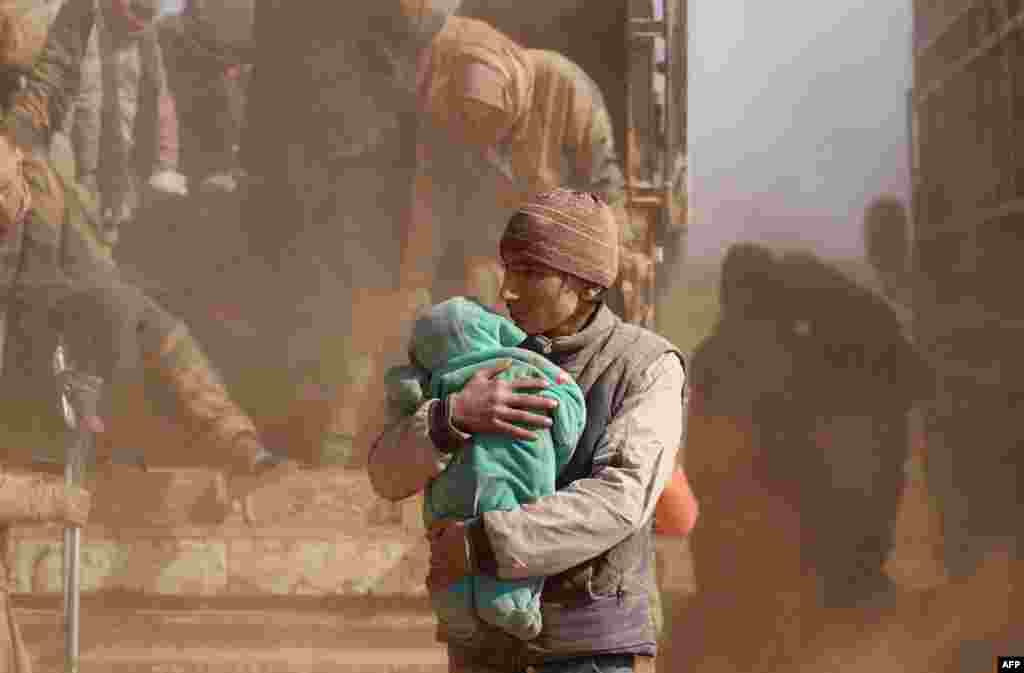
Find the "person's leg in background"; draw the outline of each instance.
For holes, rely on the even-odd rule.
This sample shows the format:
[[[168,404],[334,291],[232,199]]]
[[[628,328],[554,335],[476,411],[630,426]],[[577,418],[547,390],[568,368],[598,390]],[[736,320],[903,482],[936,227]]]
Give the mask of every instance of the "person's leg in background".
[[[807,486],[818,495],[808,506],[819,512],[813,532],[815,566],[822,584],[822,598],[826,607],[848,607],[866,600],[883,597],[893,586],[885,571],[885,564],[893,545],[895,523],[905,478],[903,467],[909,452],[909,439],[905,413],[896,410],[887,414],[870,413],[821,419],[815,434],[815,444],[823,464],[823,477],[818,484]]]

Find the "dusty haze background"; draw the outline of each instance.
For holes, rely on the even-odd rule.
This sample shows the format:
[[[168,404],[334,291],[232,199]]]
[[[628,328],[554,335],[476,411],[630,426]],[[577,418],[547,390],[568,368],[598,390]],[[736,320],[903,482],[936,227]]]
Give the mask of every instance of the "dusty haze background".
[[[910,44],[911,10],[908,2],[861,2],[853,0],[758,2],[754,0],[690,0],[691,39],[689,116],[693,204],[689,251],[696,257],[714,255],[734,240],[749,239],[787,243],[801,239],[828,256],[860,255],[863,246],[858,217],[865,204],[879,191],[908,192],[906,133],[906,91],[911,82]]]

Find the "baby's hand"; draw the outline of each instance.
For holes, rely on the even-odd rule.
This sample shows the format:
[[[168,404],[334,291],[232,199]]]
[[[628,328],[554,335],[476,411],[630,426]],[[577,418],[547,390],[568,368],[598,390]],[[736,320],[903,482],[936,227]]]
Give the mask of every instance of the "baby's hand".
[[[385,375],[385,381],[386,393],[389,404],[393,405],[404,414],[410,414],[424,401],[423,382],[423,370],[411,365],[404,365],[390,368]]]

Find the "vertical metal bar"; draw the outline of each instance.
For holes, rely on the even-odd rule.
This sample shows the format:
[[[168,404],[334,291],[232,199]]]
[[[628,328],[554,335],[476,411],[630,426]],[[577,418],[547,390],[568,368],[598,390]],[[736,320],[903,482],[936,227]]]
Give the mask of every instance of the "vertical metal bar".
[[[1004,32],[1004,46],[1002,56],[1003,74],[1006,79],[1004,93],[1006,97],[1006,126],[1005,149],[1008,155],[1005,159],[1004,169],[1010,174],[1004,178],[1010,181],[1002,195],[1002,201],[1007,202],[1019,198],[1021,194],[1021,186],[1019,182],[1018,160],[1020,131],[1017,127],[1018,113],[1016,70],[1017,63],[1015,59],[1018,54],[1022,37],[1019,30],[1008,30]],[[1015,18],[1010,14],[1010,7],[1006,5],[1006,11],[1001,18],[1005,27]]]
[[[650,252],[653,263],[653,281],[644,287],[647,294],[645,303],[651,310],[647,324],[642,325],[649,329],[656,329],[658,314],[657,302],[658,294],[657,284],[668,280],[660,277],[659,268],[663,265],[665,236],[671,224],[669,220],[672,207],[673,188],[675,176],[672,158],[674,154],[675,126],[679,121],[672,118],[676,108],[672,105],[676,84],[673,80],[675,52],[672,40],[676,27],[676,15],[680,10],[681,0],[663,0],[660,19],[662,23],[662,35],[664,54],[664,74],[662,82],[663,91],[660,158],[662,181],[661,189],[662,201],[655,224],[656,234],[653,238]],[[651,72],[657,74],[656,48]]]
[[[80,570],[81,548],[81,529],[76,526],[66,530],[68,553],[68,564],[66,582],[67,590],[66,653],[65,673],[77,673],[80,648]],[[67,478],[70,485],[81,485],[83,477],[84,458],[89,450],[89,440],[87,435],[79,429],[79,436],[75,444],[75,448],[68,461],[69,468]]]
[[[77,673],[78,669],[80,623],[79,625],[80,605],[80,552],[81,530],[77,527],[73,527],[66,531],[66,543],[71,549],[67,581],[71,589],[68,594],[66,629],[65,673]]]
[[[909,33],[909,54],[910,62],[906,109],[908,164],[908,173],[910,192],[908,201],[909,206],[910,231],[912,246],[916,232],[915,203],[917,191],[917,154],[916,136],[917,126],[916,122],[915,95],[917,71],[917,62],[918,24],[919,14],[917,10],[919,2],[916,0],[910,4],[912,13]]]
[[[80,586],[80,552],[81,530],[75,526],[69,526],[64,533],[64,604],[65,626],[65,673],[78,673],[79,646]],[[60,342],[54,356],[54,368],[61,386],[61,405],[64,419],[69,428],[75,432],[75,441],[66,458],[65,473],[65,480],[68,485],[76,486],[81,484],[84,455],[88,449],[87,440],[78,424],[79,418],[69,398],[66,376],[69,369],[64,345]]]
[[[672,90],[669,86],[671,79],[669,54],[671,50],[670,39],[672,32],[670,17],[674,19],[675,11],[670,11],[672,0],[664,0],[662,7],[662,37],[665,56],[664,61],[664,67],[665,71],[663,81],[662,122],[660,131],[662,135],[661,150],[661,164],[664,198],[663,211],[667,211],[671,196],[672,186],[671,164],[670,157],[671,153],[670,146],[672,139],[671,113],[672,109],[670,103],[672,96]],[[652,73],[657,73],[657,49],[653,55]]]
[[[908,235],[913,243],[916,239],[917,230],[916,217],[916,196],[918,192],[918,183],[916,133],[916,126],[915,121],[916,115],[913,83],[907,88],[906,103],[906,119],[908,174],[909,184],[909,228]]]
[[[623,170],[626,201],[626,217],[630,217],[629,208],[633,200],[634,185],[631,167],[633,163],[633,151],[632,144],[634,123],[632,69],[633,60],[632,51],[632,22],[633,16],[631,2],[624,0],[626,7],[624,31],[623,39],[625,42],[626,60],[627,58],[625,84],[625,127],[623,136]]]

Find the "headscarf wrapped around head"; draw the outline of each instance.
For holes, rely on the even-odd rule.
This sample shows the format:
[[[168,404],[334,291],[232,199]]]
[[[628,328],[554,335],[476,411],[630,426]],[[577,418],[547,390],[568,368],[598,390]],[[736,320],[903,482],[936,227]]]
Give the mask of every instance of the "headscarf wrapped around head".
[[[509,223],[500,243],[500,255],[507,263],[510,259],[523,260],[568,273],[576,277],[604,288],[610,288],[617,278],[619,265],[619,224],[611,208],[595,193],[559,188],[535,196],[522,207]]]
[[[534,78],[533,68],[523,49],[511,39],[485,22],[458,16],[451,16],[430,44],[429,58],[425,66],[420,94],[420,104],[432,122],[442,128],[462,128],[480,139],[481,144],[490,145],[514,135],[531,104]]]

